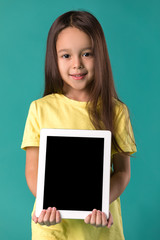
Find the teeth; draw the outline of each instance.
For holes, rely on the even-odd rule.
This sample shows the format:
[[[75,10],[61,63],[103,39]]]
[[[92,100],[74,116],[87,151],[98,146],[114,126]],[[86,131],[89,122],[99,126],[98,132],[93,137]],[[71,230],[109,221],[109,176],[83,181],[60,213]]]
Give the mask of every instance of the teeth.
[[[83,74],[79,75],[74,75],[72,76],[79,77],[84,75],[86,74]]]
[[[73,75],[70,76],[79,77],[86,75],[86,73],[83,74]]]

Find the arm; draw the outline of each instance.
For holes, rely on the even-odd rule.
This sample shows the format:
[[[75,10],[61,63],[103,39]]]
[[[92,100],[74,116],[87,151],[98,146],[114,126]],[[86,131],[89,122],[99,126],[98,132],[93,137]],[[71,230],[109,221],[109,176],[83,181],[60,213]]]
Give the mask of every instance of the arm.
[[[26,152],[26,163],[25,174],[27,183],[30,190],[35,197],[36,197],[37,185],[38,167],[39,148],[40,147],[27,147]],[[52,208],[51,207],[46,210],[43,210],[38,218],[35,216],[35,212],[33,213],[32,220],[36,223],[38,223],[42,225],[48,225],[46,226],[54,225],[60,222],[61,221],[60,212],[55,208],[56,207]]]
[[[123,192],[127,186],[130,180],[130,156],[126,156],[122,153],[118,153],[113,156],[113,164],[114,172],[112,176],[111,175],[110,188],[110,203],[111,203],[119,197]]]
[[[130,178],[130,156],[125,156],[125,155],[121,153],[118,153],[113,156],[113,162],[114,172],[112,176],[111,175],[110,186],[110,203],[111,203],[119,197],[125,189],[129,182]],[[92,211],[92,214],[90,214],[86,217],[85,222],[85,223],[89,224],[89,223],[95,226],[107,226],[109,229],[113,223],[113,219],[111,214],[110,212],[109,218],[108,220],[103,212],[97,211],[96,209]]]
[[[37,182],[38,166],[38,161],[39,151],[39,147],[27,147],[26,152],[26,164],[25,173],[27,184],[30,190],[35,197],[36,197],[37,186]]]

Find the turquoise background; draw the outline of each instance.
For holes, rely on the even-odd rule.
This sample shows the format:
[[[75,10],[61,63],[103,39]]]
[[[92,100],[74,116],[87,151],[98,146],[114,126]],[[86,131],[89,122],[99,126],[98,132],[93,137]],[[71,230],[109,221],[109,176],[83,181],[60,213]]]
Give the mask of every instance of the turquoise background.
[[[25,151],[20,149],[24,128],[29,106],[32,101],[42,96],[44,84],[44,62],[47,36],[51,25],[58,16],[69,10],[87,10],[96,16],[104,29],[116,87],[120,99],[126,103],[130,110],[131,121],[135,136],[138,151],[135,158],[131,158],[131,165],[132,169],[130,182],[125,191],[121,196],[123,223],[126,240],[159,239],[160,233],[159,221],[160,211],[159,205],[160,189],[159,171],[160,167],[159,150],[159,140],[160,130],[159,125],[160,109],[159,105],[160,75],[159,71],[160,61],[160,16],[159,12],[160,8],[160,2],[155,0],[141,0],[129,1],[125,0],[99,1],[88,0],[74,1],[32,0],[22,1],[0,0],[0,100],[0,214],[0,239],[7,240],[30,239],[30,216],[34,199],[27,186],[25,178]]]

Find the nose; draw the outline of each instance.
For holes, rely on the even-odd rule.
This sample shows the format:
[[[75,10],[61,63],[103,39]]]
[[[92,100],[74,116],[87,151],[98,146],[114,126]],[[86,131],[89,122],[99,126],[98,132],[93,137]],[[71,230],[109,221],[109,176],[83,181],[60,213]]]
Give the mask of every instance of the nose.
[[[79,56],[75,56],[73,59],[73,66],[74,70],[75,68],[80,69],[78,68],[83,68],[83,65],[82,60]]]

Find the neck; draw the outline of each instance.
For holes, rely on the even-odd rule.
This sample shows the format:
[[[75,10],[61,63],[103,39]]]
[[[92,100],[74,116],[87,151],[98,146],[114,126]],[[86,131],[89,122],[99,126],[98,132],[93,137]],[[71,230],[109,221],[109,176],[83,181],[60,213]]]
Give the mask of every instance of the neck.
[[[75,89],[71,91],[67,91],[69,90],[67,88],[63,88],[63,94],[67,97],[74,100],[78,101],[85,102],[89,101],[89,93],[87,91],[81,90],[75,90]]]

